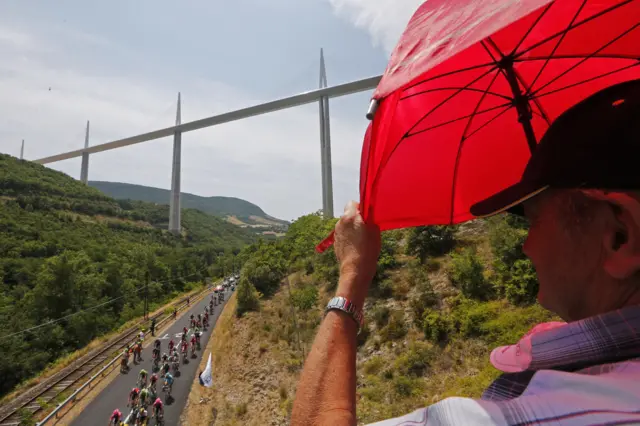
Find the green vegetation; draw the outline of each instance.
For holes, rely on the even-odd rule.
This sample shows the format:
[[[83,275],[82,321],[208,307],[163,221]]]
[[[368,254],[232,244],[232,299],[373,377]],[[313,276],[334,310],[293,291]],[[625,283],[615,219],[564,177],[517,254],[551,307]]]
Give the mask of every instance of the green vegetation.
[[[57,359],[84,346],[96,337],[116,329],[127,321],[143,314],[144,287],[147,282],[151,310],[221,271],[211,268],[220,256],[232,258],[247,244],[254,241],[253,235],[220,219],[195,210],[183,210],[183,236],[175,236],[164,230],[168,215],[168,208],[139,202],[116,201],[62,173],[31,163],[0,154],[0,315],[3,330],[0,334],[0,395],[5,394],[20,382],[36,374]],[[38,327],[64,317],[62,321]],[[28,333],[17,333],[32,328]]]
[[[533,268],[522,252],[522,244],[526,236],[526,223],[507,215],[451,227],[423,227],[384,233],[378,267],[367,301],[365,327],[358,337],[359,422],[367,423],[401,415],[449,396],[479,397],[481,393],[499,373],[489,364],[489,353],[495,347],[516,342],[535,324],[553,319],[552,315],[535,303],[537,282]],[[310,214],[292,223],[285,237],[277,242],[258,242],[247,247],[236,257],[245,263],[241,273],[242,284],[248,288],[244,312],[258,311],[245,316],[239,323],[257,324],[256,346],[268,341],[270,354],[278,359],[294,384],[322,317],[322,308],[333,294],[338,278],[338,267],[333,252],[315,254],[314,245],[327,235],[335,224],[335,220],[326,221],[318,214]],[[280,285],[288,273],[292,296]]]
[[[222,218],[229,216],[235,216],[244,222],[252,224],[257,222],[250,217],[252,216],[266,219],[286,227],[287,222],[269,216],[258,206],[242,199],[230,197],[204,197],[182,192],[181,197],[182,208],[196,209]],[[129,200],[135,200],[158,204],[167,204],[170,197],[170,190],[130,184],[113,182],[90,181],[89,185],[116,199]]]

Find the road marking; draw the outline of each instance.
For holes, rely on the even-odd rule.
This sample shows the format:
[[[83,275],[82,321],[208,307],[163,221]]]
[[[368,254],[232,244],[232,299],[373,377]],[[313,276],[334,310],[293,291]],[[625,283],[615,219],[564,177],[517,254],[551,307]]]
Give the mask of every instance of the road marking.
[[[165,336],[158,338],[161,340],[166,340],[170,338],[170,335],[168,334],[163,335]]]

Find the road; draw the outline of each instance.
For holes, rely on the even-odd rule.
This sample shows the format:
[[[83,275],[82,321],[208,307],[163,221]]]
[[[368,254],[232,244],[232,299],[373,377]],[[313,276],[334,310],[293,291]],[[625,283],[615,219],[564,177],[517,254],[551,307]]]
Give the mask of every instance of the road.
[[[126,407],[129,393],[136,384],[138,373],[143,368],[151,374],[152,360],[152,344],[142,351],[142,361],[139,365],[131,364],[132,369],[126,374],[121,374],[115,379],[75,418],[71,426],[83,426],[97,424],[106,424],[114,409],[118,408],[126,417],[131,410]],[[185,405],[192,385],[202,358],[208,354],[202,354],[224,305],[219,305],[214,308],[213,315],[210,315],[210,327],[201,335],[201,351],[196,351],[197,359],[189,358],[189,364],[180,364],[180,376],[175,378],[169,401],[161,390],[162,386],[160,379],[157,387],[158,393],[165,403],[165,425],[178,425],[181,413]],[[161,332],[156,333],[156,337],[161,339],[162,343],[161,349],[163,353],[167,351],[170,336],[174,336],[174,342],[178,343],[184,326],[188,326],[190,315],[204,312],[204,307],[209,305],[211,290],[207,295]],[[225,295],[225,304],[232,293],[228,290]],[[145,340],[156,339],[149,335]],[[155,425],[154,421],[149,425]]]

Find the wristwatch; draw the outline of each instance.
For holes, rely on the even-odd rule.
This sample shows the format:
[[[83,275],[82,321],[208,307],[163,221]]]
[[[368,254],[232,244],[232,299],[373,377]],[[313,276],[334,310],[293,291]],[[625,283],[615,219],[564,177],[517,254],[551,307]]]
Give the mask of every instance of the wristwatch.
[[[325,310],[325,315],[331,310],[339,310],[348,314],[356,323],[358,327],[358,334],[362,328],[364,324],[364,320],[363,311],[359,309],[349,300],[343,297],[333,297],[329,302]]]

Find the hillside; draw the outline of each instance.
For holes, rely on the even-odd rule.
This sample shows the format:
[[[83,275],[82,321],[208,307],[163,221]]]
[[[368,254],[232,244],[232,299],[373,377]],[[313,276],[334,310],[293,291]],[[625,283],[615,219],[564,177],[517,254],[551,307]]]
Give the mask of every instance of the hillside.
[[[164,230],[169,211],[166,207],[140,202],[133,203],[114,200],[62,173],[5,155],[0,156],[0,315],[3,330],[0,334],[0,396],[22,381],[34,375],[61,356],[82,347],[94,338],[118,327],[126,321],[143,314],[142,289],[148,279],[150,305],[154,307],[201,282],[211,273],[211,267],[221,253],[234,253],[255,240],[254,235],[223,220],[196,210],[184,210],[183,236],[175,236]],[[65,319],[46,326],[38,326],[64,317]],[[101,304],[101,309],[82,311]],[[37,327],[26,334],[19,331]]]
[[[536,304],[537,283],[532,265],[523,255],[521,248],[527,225],[506,215],[453,227],[424,227],[383,233],[383,246],[377,273],[365,306],[365,327],[359,336],[357,408],[360,425],[404,414],[451,396],[479,397],[482,391],[499,373],[489,363],[490,350],[500,345],[514,343],[534,324],[552,319],[551,315]],[[245,247],[239,256],[244,265],[237,291],[237,318],[227,318],[215,346],[213,366],[214,388],[199,390],[201,420],[193,426],[209,426],[215,413],[215,425],[287,425],[300,371],[322,317],[323,308],[335,290],[338,273],[334,253],[314,254],[313,244],[327,234],[335,222],[322,220],[318,215],[308,215],[291,224],[285,238],[275,243],[260,243]]]
[[[233,224],[244,225],[263,225],[273,227],[286,227],[288,222],[268,216],[259,206],[241,199],[230,197],[203,197],[188,193],[181,193],[181,199],[182,207],[196,209],[223,218],[230,218]],[[128,199],[160,204],[169,204],[170,190],[131,184],[112,182],[90,181],[89,185],[116,199]]]

